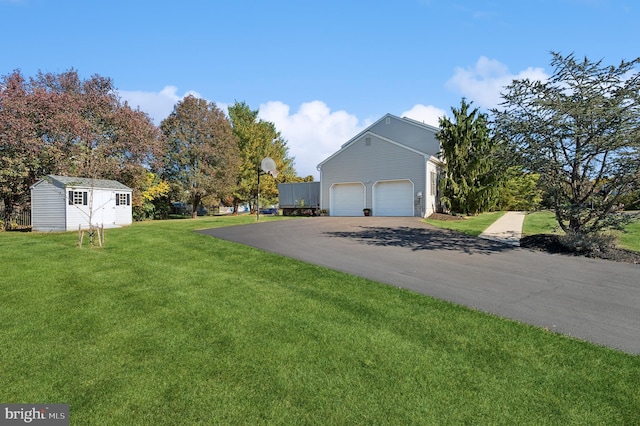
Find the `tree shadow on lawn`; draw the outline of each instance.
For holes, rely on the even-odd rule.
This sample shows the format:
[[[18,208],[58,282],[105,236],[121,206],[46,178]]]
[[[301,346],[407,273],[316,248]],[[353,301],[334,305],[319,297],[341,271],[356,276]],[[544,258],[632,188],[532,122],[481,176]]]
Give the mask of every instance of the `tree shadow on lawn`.
[[[452,230],[405,227],[370,227],[362,226],[360,231],[347,231],[325,232],[324,234],[333,238],[349,238],[368,245],[396,247],[408,248],[414,251],[428,250],[432,251],[439,250],[462,252],[468,254],[483,254],[488,255],[515,250],[517,246],[502,242],[473,237]]]

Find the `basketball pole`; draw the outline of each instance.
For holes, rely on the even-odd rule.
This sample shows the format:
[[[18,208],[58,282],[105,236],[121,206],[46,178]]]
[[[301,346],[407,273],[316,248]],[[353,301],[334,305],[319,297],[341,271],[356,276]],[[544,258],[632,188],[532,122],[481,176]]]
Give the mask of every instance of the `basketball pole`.
[[[260,195],[260,176],[263,174],[269,174],[276,178],[278,174],[274,160],[266,156],[262,161],[260,165],[257,169],[257,187],[256,210],[256,221],[259,221],[260,213],[259,215]]]
[[[262,173],[260,167],[258,167],[257,172],[257,193],[256,212],[256,221],[258,222],[260,217],[259,212],[260,192],[260,177]]]

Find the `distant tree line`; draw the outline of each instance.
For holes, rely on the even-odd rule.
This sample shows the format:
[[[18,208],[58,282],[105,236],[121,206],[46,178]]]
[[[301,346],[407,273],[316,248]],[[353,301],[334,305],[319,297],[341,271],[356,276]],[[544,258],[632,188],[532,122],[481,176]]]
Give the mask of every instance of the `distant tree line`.
[[[134,216],[139,219],[168,215],[171,200],[187,201],[193,205],[194,214],[201,203],[217,204],[221,200],[229,205],[255,204],[258,166],[262,158],[269,156],[275,160],[279,169],[278,181],[298,180],[285,140],[272,123],[258,119],[257,112],[238,102],[229,108],[229,118],[213,103],[190,96],[177,103],[172,113],[157,127],[147,114],[131,107],[120,99],[111,79],[96,75],[83,80],[75,69],[60,73],[39,73],[35,77],[25,78],[19,70],[0,78],[0,198],[9,214],[16,206],[24,205],[29,199],[29,187],[44,175],[50,174],[118,180],[133,189]],[[261,179],[261,195],[267,200],[277,198],[277,186],[274,179]]]

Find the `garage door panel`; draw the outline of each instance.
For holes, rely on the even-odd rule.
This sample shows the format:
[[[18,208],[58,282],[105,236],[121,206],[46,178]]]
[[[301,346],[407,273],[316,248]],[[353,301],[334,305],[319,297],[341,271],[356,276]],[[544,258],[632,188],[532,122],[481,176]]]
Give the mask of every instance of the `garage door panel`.
[[[365,200],[364,186],[359,183],[347,183],[343,184],[336,184],[331,187],[331,196],[332,204],[330,212],[331,216],[361,216]]]
[[[413,201],[413,185],[411,181],[407,180],[400,180],[398,181],[390,181],[378,182],[374,185],[373,200],[373,214],[376,216],[414,216]]]

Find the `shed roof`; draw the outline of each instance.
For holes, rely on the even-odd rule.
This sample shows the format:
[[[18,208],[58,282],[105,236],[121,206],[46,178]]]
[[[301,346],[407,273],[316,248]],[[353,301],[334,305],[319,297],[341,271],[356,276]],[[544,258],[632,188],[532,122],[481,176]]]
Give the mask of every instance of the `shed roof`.
[[[68,187],[81,188],[89,188],[106,189],[117,190],[132,191],[132,189],[121,183],[115,180],[99,179],[80,177],[75,177],[52,175],[48,175],[41,179],[41,181],[48,181],[56,186],[64,188]]]

